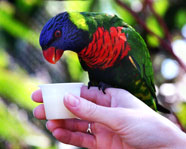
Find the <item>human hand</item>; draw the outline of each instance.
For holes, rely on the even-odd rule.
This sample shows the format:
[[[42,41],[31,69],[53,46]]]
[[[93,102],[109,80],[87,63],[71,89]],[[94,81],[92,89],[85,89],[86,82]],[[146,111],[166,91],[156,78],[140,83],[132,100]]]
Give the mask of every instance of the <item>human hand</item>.
[[[64,103],[69,110],[76,115],[82,119],[80,120],[76,119],[60,120],[51,120],[47,122],[47,128],[53,133],[54,137],[60,141],[65,143],[88,148],[99,148],[97,149],[105,148],[109,149],[130,148],[177,148],[181,147],[185,144],[184,140],[186,137],[184,133],[179,130],[173,123],[168,120],[152,110],[147,106],[135,97],[125,90],[112,88],[106,89],[106,94],[104,94],[94,87],[91,87],[88,91],[87,87],[83,87],[81,91],[81,97],[76,97],[72,95],[67,95],[64,99]],[[39,119],[45,119],[45,114],[43,104],[40,104],[34,111],[34,116]],[[37,102],[42,102],[41,90],[37,90],[39,91],[34,92],[32,96],[33,100]],[[91,125],[92,135],[87,133],[86,132],[89,122]]]

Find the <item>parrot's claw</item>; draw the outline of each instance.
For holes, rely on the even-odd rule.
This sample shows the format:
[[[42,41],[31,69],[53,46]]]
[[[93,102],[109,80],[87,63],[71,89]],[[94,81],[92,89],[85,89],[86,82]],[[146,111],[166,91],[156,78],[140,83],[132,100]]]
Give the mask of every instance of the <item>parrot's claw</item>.
[[[111,86],[102,82],[101,81],[98,85],[98,89],[101,90],[102,90],[103,93],[106,94],[105,89],[111,87]]]
[[[93,85],[89,80],[88,84],[88,88],[89,90],[92,85],[93,87]]]

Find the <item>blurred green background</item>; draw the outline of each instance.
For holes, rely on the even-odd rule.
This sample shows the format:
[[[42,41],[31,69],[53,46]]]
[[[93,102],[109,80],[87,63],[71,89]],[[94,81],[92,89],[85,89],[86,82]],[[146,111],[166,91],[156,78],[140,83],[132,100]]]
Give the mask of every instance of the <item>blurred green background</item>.
[[[82,69],[75,54],[71,52],[65,53],[61,61],[54,65],[47,63],[43,58],[39,44],[39,35],[42,28],[48,19],[60,12],[65,11],[94,11],[110,13],[115,13],[125,21],[135,28],[142,36],[146,42],[151,54],[155,75],[155,80],[158,98],[163,104],[176,112],[180,121],[185,128],[186,126],[186,75],[184,69],[179,65],[179,61],[186,65],[186,5],[185,0],[108,0],[93,0],[71,1],[61,1],[21,0],[1,0],[0,3],[0,149],[10,149],[29,148],[33,149],[48,148],[75,148],[57,142],[45,128],[45,121],[39,121],[33,117],[32,110],[38,105],[32,101],[30,97],[33,91],[38,90],[38,85],[43,83],[66,82],[82,81],[88,83],[87,74]],[[173,122],[176,120],[172,118]]]

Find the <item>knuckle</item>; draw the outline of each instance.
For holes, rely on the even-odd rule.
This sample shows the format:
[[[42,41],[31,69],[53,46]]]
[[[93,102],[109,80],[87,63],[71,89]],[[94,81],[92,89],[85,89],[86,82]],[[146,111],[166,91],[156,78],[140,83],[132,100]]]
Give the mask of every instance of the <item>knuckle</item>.
[[[77,144],[75,145],[79,146],[83,146],[84,142],[85,142],[85,138],[84,137],[81,133],[77,132],[78,137],[77,140]]]
[[[70,144],[72,136],[70,132],[66,131],[66,132],[64,135],[63,132],[60,136],[56,136],[56,139],[66,144]]]

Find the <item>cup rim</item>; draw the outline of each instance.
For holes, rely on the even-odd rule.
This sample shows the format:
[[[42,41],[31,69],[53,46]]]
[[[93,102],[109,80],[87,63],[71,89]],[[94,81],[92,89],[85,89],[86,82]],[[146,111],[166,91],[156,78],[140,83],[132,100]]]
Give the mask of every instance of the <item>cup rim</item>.
[[[66,85],[74,85],[72,84],[77,85],[84,85],[84,83],[82,82],[67,82],[63,83],[49,83],[37,85],[40,87],[45,86],[53,86]]]

